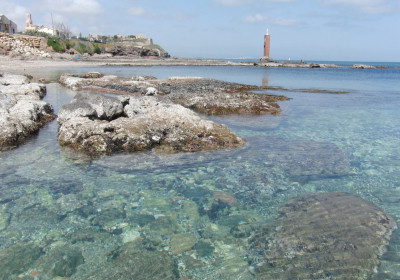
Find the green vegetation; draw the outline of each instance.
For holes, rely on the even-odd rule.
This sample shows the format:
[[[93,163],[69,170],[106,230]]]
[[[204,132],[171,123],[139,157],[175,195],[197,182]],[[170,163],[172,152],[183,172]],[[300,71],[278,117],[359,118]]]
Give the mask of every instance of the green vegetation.
[[[85,44],[80,42],[78,43],[79,47],[75,49],[77,50],[75,51],[77,51],[81,54],[85,54],[83,53],[87,52],[87,49]]]
[[[48,38],[47,43],[47,45],[52,47],[54,51],[59,52],[63,52],[65,51],[65,47],[64,46],[60,40],[56,38]]]
[[[36,30],[27,30],[22,34],[26,35],[37,36],[39,37],[50,38],[53,37],[49,34],[44,32],[40,32]]]
[[[93,43],[94,51],[94,53],[99,54],[101,54],[101,50],[99,46],[99,44]]]

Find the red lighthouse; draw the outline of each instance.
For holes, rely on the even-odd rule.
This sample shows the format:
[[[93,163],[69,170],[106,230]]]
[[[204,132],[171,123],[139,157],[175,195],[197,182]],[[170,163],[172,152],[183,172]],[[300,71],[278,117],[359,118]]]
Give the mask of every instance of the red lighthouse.
[[[270,54],[270,35],[268,34],[268,30],[267,28],[267,32],[265,36],[264,37],[264,58],[269,58]]]
[[[270,58],[270,35],[268,33],[268,28],[265,36],[264,34],[264,55],[260,60],[260,61],[269,62],[274,62],[274,60]]]

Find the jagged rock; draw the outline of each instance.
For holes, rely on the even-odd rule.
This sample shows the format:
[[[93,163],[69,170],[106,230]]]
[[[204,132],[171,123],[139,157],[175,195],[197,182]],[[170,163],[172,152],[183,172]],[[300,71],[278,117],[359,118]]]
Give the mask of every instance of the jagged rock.
[[[29,84],[29,78],[24,76],[5,73],[0,76],[0,129],[2,133],[0,136],[0,146],[9,146],[14,145],[20,142],[25,138],[33,133],[38,131],[44,124],[54,119],[53,109],[51,105],[41,100],[46,95],[46,89],[44,85],[38,84]]]
[[[376,69],[376,67],[375,66],[360,64],[355,64],[350,67],[353,69]]]
[[[63,107],[60,112],[60,117],[58,121],[61,125],[58,135],[58,141],[61,146],[68,146],[91,154],[102,153],[110,153],[120,151],[140,151],[147,150],[157,147],[157,151],[167,153],[196,151],[203,150],[211,150],[221,148],[237,147],[244,144],[244,140],[232,133],[226,126],[202,119],[195,113],[179,105],[173,104],[164,98],[131,96],[129,99],[108,97],[99,93],[97,98],[91,99],[95,93],[76,94],[72,103]],[[124,116],[120,114],[123,107]],[[95,105],[89,100],[94,100]]]
[[[260,279],[367,279],[376,274],[380,256],[384,254],[392,232],[397,226],[395,221],[374,204],[354,195],[343,193],[322,193],[305,195],[291,199],[288,204],[280,208],[281,217],[268,224],[250,239],[248,254],[248,259],[251,265],[251,271]]]
[[[255,86],[246,85],[196,77],[171,77],[165,80],[158,80],[153,77],[142,77],[138,76],[130,79],[119,78],[115,76],[105,76],[99,79],[86,79],[82,77],[76,77],[66,74],[59,78],[60,83],[69,88],[76,90],[92,90],[122,94],[125,93],[139,93],[147,95],[156,93],[160,95],[164,95],[173,102],[194,110],[198,112],[210,115],[233,114],[278,114],[282,111],[276,101],[290,100],[284,96],[262,94],[257,94],[249,91],[264,88]],[[152,88],[150,92],[148,88]]]
[[[111,120],[116,118],[123,114],[124,111],[123,104],[120,99],[100,94],[88,92],[79,92],[74,98],[71,103],[63,106],[59,113],[57,120],[59,124],[63,124],[65,121],[74,117],[86,117],[98,119],[103,120]]]

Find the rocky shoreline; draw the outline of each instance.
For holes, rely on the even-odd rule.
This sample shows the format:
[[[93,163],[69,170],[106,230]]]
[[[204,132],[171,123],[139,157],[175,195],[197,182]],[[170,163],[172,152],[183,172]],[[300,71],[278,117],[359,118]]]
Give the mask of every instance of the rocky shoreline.
[[[74,90],[91,90],[117,94],[156,95],[161,95],[175,103],[191,109],[197,112],[209,115],[238,114],[271,114],[275,115],[280,114],[281,110],[279,106],[276,102],[289,100],[289,98],[279,95],[257,94],[250,91],[264,89],[264,87],[253,86],[198,77],[171,77],[164,80],[159,80],[154,77],[148,77],[136,76],[130,79],[110,75],[105,76],[100,73],[88,73],[87,75],[79,76],[72,76],[68,74],[61,75],[59,82],[63,85]]]
[[[6,73],[0,73],[0,129],[2,132],[0,136],[0,148],[3,148],[17,145],[32,134],[36,132],[47,123],[55,118],[52,106],[42,100],[46,94],[46,87],[42,84],[30,83],[30,79],[25,76]]]

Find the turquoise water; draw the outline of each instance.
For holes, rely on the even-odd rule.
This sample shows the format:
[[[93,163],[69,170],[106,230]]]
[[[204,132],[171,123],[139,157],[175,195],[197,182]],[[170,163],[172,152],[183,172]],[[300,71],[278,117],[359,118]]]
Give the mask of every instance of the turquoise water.
[[[61,266],[56,253],[59,249],[70,252],[67,270],[59,269],[56,275],[78,279],[99,279],[122,273],[122,264],[112,258],[132,239],[140,251],[165,252],[164,262],[168,257],[176,264],[179,277],[193,279],[252,279],[246,258],[247,239],[234,237],[230,229],[243,223],[257,225],[275,219],[278,207],[292,197],[307,193],[340,191],[359,195],[381,207],[397,221],[400,217],[400,129],[398,123],[400,119],[400,69],[359,70],[355,69],[270,69],[246,67],[87,67],[68,69],[46,69],[28,73],[37,78],[57,79],[62,73],[81,74],[94,71],[126,77],[137,75],[149,75],[161,79],[171,76],[200,76],[241,83],[285,87],[288,91],[265,91],[270,94],[283,94],[293,99],[278,104],[283,108],[282,116],[222,116],[204,117],[228,125],[231,130],[248,141],[244,148],[191,154],[161,155],[150,152],[135,154],[117,154],[92,160],[80,154],[58,147],[56,139],[58,124],[54,121],[18,148],[0,153],[0,212],[10,217],[6,228],[0,232],[0,251],[20,245],[35,244],[40,250],[34,261],[16,261],[11,264],[21,268],[13,270],[12,274],[48,278],[55,271],[48,268],[54,263]],[[400,277],[400,257],[398,232],[394,232],[388,257],[384,257],[379,269],[381,279],[395,279]],[[46,101],[52,104],[56,112],[73,98],[75,92],[54,83],[47,85]],[[188,233],[196,239],[188,242],[189,249],[180,254],[173,244],[172,237],[174,233]],[[348,95],[290,91],[303,88],[349,91]],[[151,275],[153,267],[139,268],[143,275]],[[221,196],[226,203],[217,202]]]

